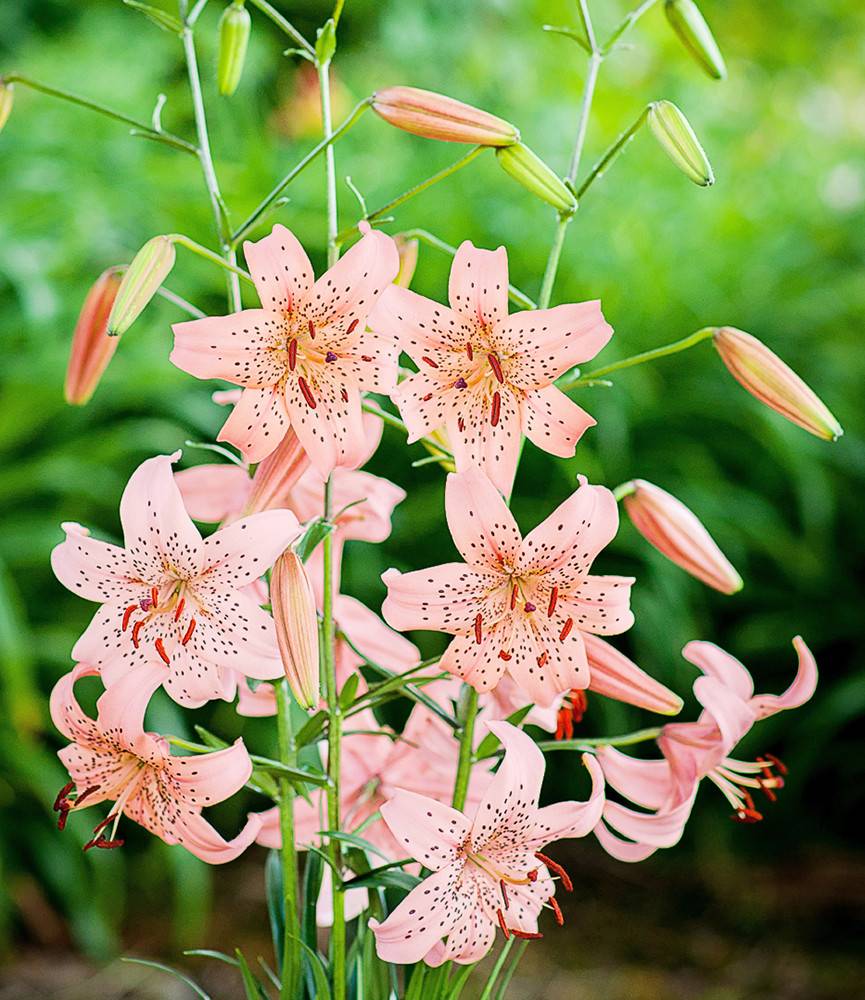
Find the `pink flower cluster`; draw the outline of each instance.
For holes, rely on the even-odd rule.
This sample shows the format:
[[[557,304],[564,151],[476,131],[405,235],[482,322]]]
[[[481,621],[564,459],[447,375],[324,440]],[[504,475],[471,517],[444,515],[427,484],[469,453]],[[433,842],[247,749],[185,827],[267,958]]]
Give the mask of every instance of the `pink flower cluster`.
[[[451,713],[462,681],[478,691],[483,731],[501,742],[503,757],[494,776],[488,767],[498,756],[476,763],[467,789],[467,813],[450,808],[459,744],[429,704],[418,704],[400,734],[381,726],[369,707],[352,714],[342,753],[340,814],[346,830],[360,830],[384,859],[407,857],[431,872],[382,922],[371,921],[381,958],[395,962],[477,962],[496,935],[536,938],[542,909],[562,923],[555,885],[571,888],[568,874],[543,852],[550,841],[592,833],[615,857],[634,861],[678,841],[703,777],[717,785],[742,821],[760,819],[754,793],[773,798],[783,783],[784,765],[768,754],[746,763],[729,756],[757,719],[808,700],[816,684],[816,665],[800,638],[798,680],[780,697],[756,696],[746,668],[714,645],[691,642],[684,654],[704,672],[693,688],[704,710],[697,721],[667,724],[658,740],[664,759],[640,761],[607,746],[583,757],[593,783],[588,800],[539,807],[544,757],[531,737],[505,719],[531,705],[526,721],[570,740],[591,691],[666,715],[679,713],[683,701],[606,641],[630,628],[632,578],[594,570],[619,528],[617,497],[581,476],[575,492],[525,535],[507,505],[524,437],[551,454],[568,457],[594,420],[554,385],[560,376],[600,352],[612,334],[596,301],[509,314],[507,254],[462,244],[453,260],[447,306],[393,284],[400,264],[393,239],[371,230],[317,281],[302,246],[286,228],[277,225],[269,236],[244,248],[261,307],[175,325],[174,364],[201,379],[223,379],[241,388],[219,397],[234,406],[219,437],[241,450],[245,464],[199,466],[173,474],[178,454],[147,459],[133,474],[120,501],[123,546],[93,539],[85,528],[71,523],[51,562],[65,587],[100,606],[72,652],[77,666],[57,683],[50,703],[55,725],[72,742],[60,753],[72,779],[55,800],[61,828],[72,811],[110,801],[86,847],[115,848],[123,815],[210,862],[230,861],[252,842],[280,846],[277,810],[251,815],[237,837],[226,842],[202,816],[202,809],[229,797],[248,782],[254,765],[241,740],[218,752],[176,757],[166,737],[145,730],[145,711],[158,688],[187,709],[234,698],[241,716],[276,714],[274,681],[285,676],[269,602],[266,573],[321,512],[329,479],[337,569],[347,541],[384,541],[404,492],[395,484],[359,469],[378,448],[382,422],[362,412],[365,392],[391,397],[413,440],[444,434],[458,470],[448,476],[444,509],[459,560],[408,572],[388,569],[382,618],[334,586],[338,686],[368,661],[398,673],[418,667],[421,656],[401,631],[430,630],[452,636],[438,668],[451,676],[425,686],[426,696]],[[661,504],[652,521],[657,546],[693,568],[720,557],[681,510],[673,534],[656,526]],[[300,848],[316,845],[326,827],[322,792],[295,800],[295,833]],[[73,686],[96,674],[105,688],[92,719],[80,709]],[[316,549],[306,565],[319,606],[325,596],[322,560]],[[727,590],[732,567],[703,575]],[[349,893],[350,914],[366,907],[366,891]],[[192,519],[221,525],[204,539]],[[605,783],[643,811],[606,797]],[[418,369],[401,376],[401,351]]]

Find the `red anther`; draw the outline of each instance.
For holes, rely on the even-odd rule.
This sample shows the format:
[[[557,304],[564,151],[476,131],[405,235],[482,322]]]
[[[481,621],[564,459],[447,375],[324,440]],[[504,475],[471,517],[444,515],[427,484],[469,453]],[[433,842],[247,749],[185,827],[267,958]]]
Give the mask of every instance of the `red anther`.
[[[541,655],[537,657],[537,662],[539,667],[543,667],[546,663],[548,659],[548,653],[545,649]]]
[[[465,346],[467,356],[469,361],[473,361],[473,350],[471,342],[467,342]]]
[[[427,356],[422,356],[421,360],[431,367],[437,369],[439,366],[437,362],[431,358]]]
[[[130,618],[133,612],[138,608],[138,604],[134,604],[129,606],[125,609],[122,621],[122,631],[125,632],[128,627]]]
[[[772,789],[765,784],[761,783],[761,790],[770,802],[776,802],[778,797]]]
[[[109,815],[99,822],[93,829],[94,838],[114,820],[115,816],[109,813]]]
[[[53,810],[58,812],[65,808],[69,808],[67,801],[68,794],[73,789],[75,785],[74,781],[70,781],[59,790],[53,804]]]
[[[537,881],[538,873],[538,869],[534,869],[527,872],[527,877],[531,883],[535,883]]]
[[[85,852],[92,848],[109,849],[119,848],[126,842],[122,839],[109,840],[100,836],[94,838],[83,846]]]
[[[332,363],[338,360],[338,355],[332,351],[328,351],[325,356],[325,362]]]
[[[371,363],[374,359],[372,356],[366,355],[361,355],[361,360],[367,363]]]
[[[159,590],[156,586],[152,587],[150,592],[151,596],[152,608],[157,608],[159,603]]]
[[[506,886],[504,879],[501,879],[499,885],[504,904],[504,908],[507,909],[509,906],[509,901]]]
[[[314,324],[311,318],[308,322],[308,331],[311,339],[315,339],[316,332]]]
[[[465,432],[465,421],[463,417],[459,416],[457,421],[458,425],[459,432]]]
[[[184,646],[190,641],[197,625],[196,619],[192,618],[190,621],[186,631],[181,641],[181,645]]]
[[[77,794],[74,805],[79,806],[84,799],[99,790],[99,786],[97,785],[87,786],[83,792]]]
[[[298,379],[298,385],[306,402],[310,408],[315,409],[317,404],[306,380],[302,375]]]
[[[555,740],[562,740],[565,736],[565,715],[561,709],[557,712],[557,726],[555,734]]]
[[[481,645],[482,639],[482,614],[478,613],[475,618],[474,625],[474,631],[476,643]]]
[[[552,907],[556,921],[559,926],[563,926],[564,922],[564,917],[557,901],[553,895],[548,901]]]
[[[568,892],[573,892],[573,884],[566,870],[559,864],[540,852],[536,852],[534,856],[540,861],[549,869],[560,877],[564,888]]]
[[[294,372],[297,360],[297,341],[293,339],[289,344],[288,353],[289,369]]]
[[[183,609],[185,605],[185,598],[181,597],[176,608],[174,616],[174,620],[178,621],[182,613]]]
[[[356,318],[351,321],[348,327],[346,333],[351,334],[355,329],[358,325],[360,319]]]
[[[789,771],[788,767],[776,756],[772,754],[767,753],[763,756],[773,764],[782,775],[787,775]]]
[[[497,915],[498,923],[501,929],[506,940],[510,937],[510,932],[507,926],[502,910],[498,908]]]
[[[564,641],[570,633],[573,626],[573,619],[569,617],[564,624],[560,632],[559,637],[559,641]]]
[[[566,739],[573,739],[573,717],[569,706],[564,705],[558,710],[557,717],[557,721],[556,740]]]
[[[496,354],[490,353],[488,356],[488,360],[496,379],[501,384],[505,383],[504,382],[503,372],[499,358]]]
[[[584,690],[572,689],[569,696],[571,711],[571,715],[575,723],[581,723],[588,708],[588,699]]]
[[[429,393],[428,393],[422,397],[422,401],[426,402],[430,401],[433,397],[433,393],[431,392]]]
[[[536,940],[541,939],[545,936],[540,932],[532,933],[513,928],[509,928],[509,931],[515,938],[527,940]]]
[[[748,808],[737,810],[730,818],[737,822],[744,823],[755,823],[760,821],[764,818],[757,810]]]
[[[497,426],[499,422],[501,409],[501,398],[500,393],[497,391],[493,393],[490,422],[493,427]]]
[[[532,603],[527,600],[524,605],[524,610],[528,613],[534,612],[536,610],[536,606]]]
[[[144,620],[138,620],[133,627],[131,636],[134,648],[139,648],[139,632],[144,624]]]
[[[63,805],[58,811],[59,813],[57,823],[57,829],[62,832],[66,827],[68,818],[71,808],[69,805]]]
[[[513,610],[515,609],[517,601],[518,587],[514,585],[511,592],[510,601],[510,609]]]
[[[747,790],[742,790],[742,796],[749,811],[756,811],[754,801],[751,795]]]
[[[454,382],[454,388],[457,388],[461,390],[467,388],[468,384],[465,378],[461,377]]]
[[[549,618],[553,616],[557,602],[558,594],[558,587],[554,586],[551,590],[547,612]]]
[[[506,662],[512,660],[512,654],[503,649],[498,652],[499,658]]]
[[[155,647],[158,654],[166,665],[170,664],[170,659],[164,648],[162,637],[155,640]]]

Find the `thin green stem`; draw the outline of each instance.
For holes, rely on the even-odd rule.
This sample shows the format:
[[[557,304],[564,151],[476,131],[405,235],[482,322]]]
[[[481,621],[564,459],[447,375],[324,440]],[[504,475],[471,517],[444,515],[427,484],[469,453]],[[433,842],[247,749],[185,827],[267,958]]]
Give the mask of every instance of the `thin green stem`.
[[[576,195],[578,200],[585,194],[593,183],[602,177],[612,163],[618,158],[646,121],[649,109],[647,105],[633,123],[623,131],[592,167],[589,173],[577,190]]]
[[[662,727],[653,727],[618,736],[565,740],[538,741],[537,746],[543,751],[548,752],[552,751],[571,750],[583,751],[602,746],[628,746],[657,739],[662,731]]]
[[[341,124],[320,142],[280,180],[270,192],[231,236],[232,245],[237,246],[239,243],[270,209],[289,184],[312,162],[337,139],[350,129],[370,105],[370,98],[364,98]]]
[[[478,1000],[488,1000],[492,995],[495,984],[513,946],[516,939],[511,936],[504,944],[499,953],[493,966],[488,975],[485,987]]]
[[[465,804],[473,759],[473,745],[475,722],[478,710],[478,693],[474,688],[468,685],[464,685],[460,717],[460,727],[455,734],[460,742],[457,772],[452,802],[453,807],[458,810],[462,810]]]
[[[495,1000],[504,1000],[507,989],[519,963],[523,956],[529,944],[528,940],[523,940],[517,946],[510,963],[499,985],[495,996]]]
[[[275,24],[302,50],[312,59],[315,55],[315,49],[299,31],[277,10],[266,0],[249,0],[250,4],[257,8]]]
[[[637,8],[626,15],[613,31],[607,40],[601,47],[601,51],[604,56],[608,55],[612,50],[615,45],[623,36],[626,32],[630,30],[645,13],[657,4],[658,0],[644,0]]]
[[[111,108],[57,87],[50,86],[18,73],[0,75],[0,81],[7,83],[16,83],[41,93],[57,98],[98,113],[129,126],[143,137],[150,138],[198,156],[198,150],[195,145],[172,133],[155,128],[150,124],[135,119]]]
[[[462,169],[479,156],[487,147],[478,145],[474,147],[453,163],[410,188],[384,205],[370,213],[366,214],[363,221],[371,223],[387,215],[393,210],[412,198]],[[336,237],[337,243],[342,244],[357,231],[357,224],[340,232]]]
[[[157,291],[156,294],[175,305],[194,318],[198,319],[205,318],[206,313],[190,302],[181,296],[162,285]]]
[[[414,228],[403,231],[399,234],[406,239],[416,239],[452,257],[456,255],[457,249],[443,240],[423,228]],[[514,285],[510,284],[508,288],[509,299],[516,304],[526,309],[533,309],[537,307],[535,301]]]
[[[678,341],[631,356],[603,367],[592,370],[571,383],[569,387],[585,385],[588,381],[600,378],[614,372],[676,354],[688,349],[712,337],[716,328],[706,327]]]
[[[284,933],[281,974],[280,1000],[294,1000],[301,973],[300,932],[298,909],[298,862],[294,831],[294,792],[288,777],[279,777],[279,811],[281,842],[284,924]],[[276,683],[278,744],[280,761],[291,768],[296,765],[296,753],[291,718],[291,703],[287,680]]]
[[[201,257],[221,267],[247,282],[253,285],[253,280],[248,272],[208,248],[200,244],[183,234],[175,233],[168,236],[171,241],[185,247]]]

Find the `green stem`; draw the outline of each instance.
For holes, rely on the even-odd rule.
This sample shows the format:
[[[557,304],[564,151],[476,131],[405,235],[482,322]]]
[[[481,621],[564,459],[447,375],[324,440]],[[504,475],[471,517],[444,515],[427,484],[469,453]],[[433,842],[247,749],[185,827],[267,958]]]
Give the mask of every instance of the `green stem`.
[[[206,313],[190,302],[181,296],[162,285],[157,291],[156,294],[175,305],[194,318],[198,319],[205,318]]]
[[[578,200],[585,194],[593,183],[602,177],[612,163],[623,151],[646,121],[649,109],[647,105],[631,126],[624,130],[593,166],[588,175],[577,190],[576,195]]]
[[[310,57],[315,58],[315,49],[297,29],[277,10],[266,0],[249,0],[250,4],[257,8],[275,24],[301,49]]]
[[[474,688],[468,685],[464,685],[463,692],[464,701],[460,721],[461,725],[455,734],[460,743],[458,765],[452,802],[453,807],[458,810],[462,810],[465,804],[472,764],[474,730],[478,707],[478,693]]]
[[[529,944],[528,940],[523,940],[517,946],[512,958],[511,962],[500,983],[494,1000],[504,1000],[507,989],[519,963],[523,956]]]
[[[254,283],[249,273],[215,252],[194,241],[183,234],[173,233],[167,237],[174,243],[183,246],[203,258],[223,268],[249,283]]]
[[[406,239],[416,239],[453,257],[458,249],[423,228],[413,228],[399,233]],[[533,309],[537,307],[535,302],[527,295],[511,283],[508,287],[509,300],[526,309]]]
[[[28,88],[65,101],[98,113],[129,126],[144,137],[152,139],[198,156],[198,150],[195,145],[173,134],[154,127],[101,104],[79,96],[63,89],[47,85],[22,74],[13,73],[0,76],[0,81],[7,83],[17,83]]]
[[[415,185],[394,199],[370,213],[366,214],[363,221],[371,223],[381,218],[410,199],[450,176],[469,164],[487,148],[479,145],[474,147],[453,163]],[[358,229],[355,225],[344,230],[337,235],[336,240],[341,245]]]
[[[294,831],[294,793],[289,779],[282,776],[279,780],[279,810],[281,841],[284,923],[284,933],[281,977],[280,1000],[294,1000],[301,974],[300,931],[298,908],[298,862]],[[277,702],[277,724],[280,761],[288,766],[294,766],[297,761],[291,719],[291,705],[287,680],[275,683]]]
[[[250,215],[231,236],[232,245],[237,246],[240,242],[267,212],[285,189],[300,173],[337,139],[350,129],[370,105],[370,99],[366,98],[358,104],[347,118],[334,130],[319,143],[281,179]]]
[[[585,385],[589,381],[615,372],[682,352],[712,337],[717,328],[711,327],[706,327],[678,341],[640,353],[591,371],[570,383],[569,387]]]
[[[478,1000],[489,1000],[492,994],[497,979],[504,965],[516,939],[511,936],[505,943],[501,949],[493,966],[488,975],[485,987]]]
[[[614,46],[626,32],[630,30],[643,15],[649,10],[657,4],[658,0],[643,0],[643,2],[634,10],[629,13],[616,27],[601,48],[601,52],[605,56],[611,52]]]
[[[662,727],[653,727],[614,737],[604,737],[568,740],[557,740],[540,741],[536,744],[542,751],[575,750],[588,750],[592,748],[603,746],[627,746],[656,739],[662,732]]]

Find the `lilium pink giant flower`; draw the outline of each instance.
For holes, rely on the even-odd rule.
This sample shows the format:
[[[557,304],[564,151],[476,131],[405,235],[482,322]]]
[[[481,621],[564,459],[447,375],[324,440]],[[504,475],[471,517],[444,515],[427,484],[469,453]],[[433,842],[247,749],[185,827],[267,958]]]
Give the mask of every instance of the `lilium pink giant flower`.
[[[455,562],[403,574],[391,568],[382,577],[389,590],[382,609],[385,620],[394,628],[438,630],[455,635],[440,662],[441,668],[461,677],[483,694],[493,689],[506,670],[534,703],[547,705],[563,691],[586,688],[591,683],[583,633],[616,634],[629,628],[633,620],[629,605],[632,578],[588,574],[596,555],[613,539],[618,527],[618,507],[611,491],[582,481],[577,491],[523,540],[513,516],[491,481],[477,468],[447,476],[446,516],[454,542],[466,563]]]
[[[609,800],[604,810],[604,820],[595,831],[605,850],[622,861],[640,861],[660,847],[671,847],[680,839],[702,778],[707,778],[719,789],[734,809],[733,818],[741,822],[757,822],[762,818],[751,795],[761,790],[773,802],[776,790],[783,786],[784,764],[768,753],[749,762],[731,758],[731,752],[757,721],[787,709],[799,707],[812,697],[817,684],[817,667],[813,656],[800,636],[792,640],[799,659],[796,679],[782,695],[755,695],[752,676],[738,660],[710,642],[690,642],[682,653],[704,673],[694,684],[694,693],[704,709],[696,722],[667,724],[658,739],[664,760],[637,760],[611,747],[602,747],[597,754],[608,783],[631,801],[651,812],[639,812]]]
[[[369,320],[373,329],[401,345],[420,370],[400,383],[392,395],[409,430],[409,442],[416,441],[445,425],[459,471],[471,464],[480,465],[503,493],[510,493],[524,432],[541,449],[562,457],[573,456],[578,438],[596,421],[552,384],[569,369],[594,357],[613,335],[597,301],[560,305],[555,308],[508,314],[508,263],[504,246],[492,251],[478,249],[466,240],[455,254],[449,281],[450,308],[394,284],[386,289]]]
[[[377,299],[399,271],[399,255],[392,238],[378,231],[369,231],[329,270],[316,281],[306,252],[293,234],[278,224],[268,237],[244,244],[245,256],[263,307],[227,315],[174,324],[175,344],[170,360],[178,367],[201,379],[221,378],[244,387],[242,396],[222,429],[220,438],[237,446],[251,464],[263,460],[277,447],[290,425],[321,475],[326,477],[336,466],[357,467],[366,447],[361,416],[361,392],[390,393],[397,382],[397,346],[365,330],[366,319]]]
[[[583,759],[592,776],[592,792],[587,802],[567,801],[538,809],[538,800],[545,767],[543,755],[531,738],[506,722],[488,722],[488,727],[504,744],[505,757],[471,819],[439,801],[408,791],[397,791],[380,810],[398,844],[433,873],[416,886],[384,922],[370,921],[380,959],[405,965],[423,960],[436,967],[449,959],[464,964],[477,962],[489,951],[498,925],[506,936],[538,938],[538,915],[548,902],[561,924],[561,912],[554,900],[555,884],[550,872],[559,876],[567,889],[571,888],[570,880],[562,867],[540,852],[546,844],[557,839],[586,836],[598,822],[604,805],[603,775],[597,762],[588,756]]]
[[[255,840],[260,828],[260,819],[251,813],[241,833],[228,842],[201,816],[202,808],[223,801],[241,789],[252,774],[252,763],[241,739],[221,751],[188,757],[172,756],[166,739],[143,729],[144,716],[150,698],[163,679],[159,667],[147,664],[127,673],[98,699],[96,720],[85,715],[74,694],[77,679],[98,673],[92,666],[80,664],[58,681],[51,695],[50,708],[53,724],[72,742],[58,753],[72,780],[59,792],[55,804],[61,830],[70,812],[108,801],[113,803],[106,817],[98,823],[84,849],[121,847],[123,840],[117,837],[119,823],[124,814],[169,844],[180,844],[202,860],[213,864],[231,861]]]
[[[266,511],[235,522],[203,540],[186,512],[170,469],[180,452],[145,460],[130,478],[119,505],[126,548],[91,538],[82,526],[65,524],[66,539],[52,551],[52,566],[58,579],[72,592],[102,605],[72,651],[73,659],[98,667],[107,688],[141,662],[162,663],[164,687],[176,702],[194,708],[213,698],[234,698],[236,672],[259,679],[272,679],[283,674],[271,617],[243,590],[259,578],[298,534],[297,517],[285,510]]]

